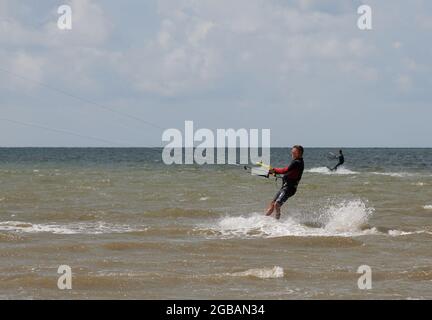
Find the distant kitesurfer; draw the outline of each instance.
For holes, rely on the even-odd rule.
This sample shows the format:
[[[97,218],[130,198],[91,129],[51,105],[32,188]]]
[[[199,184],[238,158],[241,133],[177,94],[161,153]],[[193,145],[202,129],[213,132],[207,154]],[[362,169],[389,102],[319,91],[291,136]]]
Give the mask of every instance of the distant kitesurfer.
[[[277,192],[266,213],[266,216],[270,216],[276,208],[276,214],[275,218],[278,219],[280,218],[280,210],[281,206],[285,203],[287,199],[291,197],[296,193],[298,184],[301,179],[303,172],[304,168],[303,155],[304,148],[300,145],[296,145],[291,148],[292,159],[291,163],[285,168],[274,168],[269,171],[270,174],[283,174],[283,183],[281,189]]]
[[[336,171],[338,167],[342,165],[344,162],[344,156],[341,149],[340,151],[339,149],[339,156],[337,156],[338,162],[335,167],[331,168],[330,170],[332,171]]]

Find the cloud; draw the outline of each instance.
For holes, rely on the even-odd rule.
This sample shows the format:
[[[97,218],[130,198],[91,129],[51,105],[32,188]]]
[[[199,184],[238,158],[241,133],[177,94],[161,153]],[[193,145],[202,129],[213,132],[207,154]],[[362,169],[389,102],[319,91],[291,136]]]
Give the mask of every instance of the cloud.
[[[103,65],[109,68],[113,68],[111,64],[118,57],[118,53],[106,48],[112,26],[102,7],[91,0],[70,0],[64,2],[72,7],[72,30],[60,30],[57,26],[57,21],[60,16],[57,12],[57,6],[45,6],[40,16],[32,11],[34,4],[20,4],[18,9],[13,10],[14,6],[11,1],[4,1],[3,5],[7,10],[8,19],[0,21],[0,40],[2,47],[0,54],[4,59],[6,68],[16,74],[35,81],[52,82],[61,87],[67,87],[86,91],[97,90],[101,88],[100,80],[94,77],[95,70]],[[31,87],[20,79],[15,85],[25,88]],[[27,19],[38,16],[39,23]],[[20,11],[22,14],[13,14]]]
[[[46,64],[45,59],[38,57],[33,56],[23,52],[19,52],[18,54],[11,59],[10,63],[12,67],[12,71],[16,74],[21,75],[25,75],[30,78],[36,81],[41,81],[43,73],[43,68]]]
[[[362,1],[354,0],[356,1],[335,0],[331,1],[313,0],[297,0],[296,2],[300,9],[307,11],[316,11],[325,12],[333,14],[339,14],[345,12],[352,11],[352,9],[357,7],[362,4]]]
[[[361,86],[378,80],[379,67],[374,60],[384,51],[379,44],[366,37],[356,29],[356,5],[361,3],[338,0],[326,2],[311,0],[276,1],[250,0],[240,0],[233,2],[217,0],[199,1],[195,0],[157,1],[156,29],[146,37],[130,46],[119,48],[113,47],[112,31],[116,27],[110,18],[105,5],[90,0],[69,0],[73,15],[73,31],[62,31],[57,28],[57,7],[48,7],[42,20],[46,22],[39,28],[32,28],[18,17],[28,17],[34,5],[20,5],[17,10],[10,0],[1,2],[7,13],[21,12],[25,14],[9,16],[7,21],[2,21],[0,31],[3,55],[24,57],[35,62],[33,70],[29,67],[18,70],[35,76],[39,80],[59,77],[65,86],[72,86],[88,92],[102,90],[101,78],[95,76],[100,70],[109,72],[121,82],[126,83],[139,94],[147,94],[165,97],[199,95],[229,91],[232,84],[241,84],[238,89],[240,95],[242,88],[260,87],[252,93],[264,97],[279,95],[283,100],[286,96],[286,89],[299,90],[299,79],[310,77],[322,80],[340,74],[340,82],[348,75]],[[393,40],[393,48],[403,50],[402,39]],[[394,79],[398,73],[386,75],[380,75]],[[9,57],[10,68],[15,68]],[[401,86],[400,80],[394,82]]]
[[[354,10],[338,15],[329,12],[303,11],[306,7],[320,7],[317,2],[304,3],[300,2],[297,7],[284,5],[273,1],[251,1],[239,0],[226,5],[220,1],[201,1],[181,0],[176,2],[161,0],[158,4],[158,12],[161,20],[160,27],[153,38],[147,40],[142,48],[124,54],[129,65],[119,66],[125,77],[129,78],[138,90],[147,93],[171,96],[199,91],[203,92],[221,89],[228,82],[251,82],[258,78],[274,88],[273,81],[286,81],[277,85],[281,87],[290,86],[289,79],[295,76],[292,72],[315,71],[308,67],[313,63],[334,63],[337,69],[339,59],[357,59],[376,50],[372,45],[359,38],[352,39],[350,33],[334,31],[343,30],[349,22],[355,27]],[[337,8],[350,8],[338,1]],[[358,59],[355,64],[362,64]],[[364,78],[363,71],[360,78]],[[231,80],[226,82],[228,76]]]
[[[64,2],[72,8],[72,30],[60,30],[57,25],[57,21],[60,15],[57,12],[57,8],[53,8],[51,12],[52,17],[51,22],[46,24],[41,32],[44,36],[44,42],[46,46],[54,47],[58,49],[64,47],[70,48],[73,47],[97,47],[103,45],[108,40],[112,26],[103,9],[103,5],[97,3],[91,0],[71,0]]]
[[[113,28],[103,5],[90,0],[71,0],[66,3],[72,7],[73,31],[62,31],[57,28],[57,8],[51,8],[48,13],[49,21],[36,31],[15,19],[2,30],[15,35],[5,45],[22,47],[37,46],[46,50],[43,54],[33,53],[53,62],[42,69],[51,77],[61,74],[65,86],[76,82],[77,87],[98,90],[98,80],[94,78],[94,70],[102,65],[135,88],[138,93],[164,96],[187,95],[230,90],[226,86],[231,83],[244,83],[246,88],[254,86],[258,79],[263,96],[274,95],[275,88],[290,88],[294,80],[305,76],[324,75],[316,66],[333,64],[333,69],[345,72],[350,64],[350,72],[364,80],[372,80],[374,72],[372,66],[363,66],[362,58],[377,51],[374,45],[345,31],[347,25],[355,26],[355,11],[352,4],[347,5],[345,1],[335,1],[324,6],[317,1],[292,1],[287,4],[275,1],[250,0],[240,0],[230,3],[218,0],[201,1],[189,0],[170,1],[162,0],[157,1],[159,28],[149,37],[129,48],[114,50],[110,43],[110,35]],[[39,75],[38,80],[45,76]]]
[[[395,82],[397,85],[400,91],[404,93],[408,92],[412,89],[413,85],[412,79],[409,76],[405,75],[400,75],[396,78]]]
[[[230,124],[261,123],[263,110],[276,113],[283,119],[295,113],[306,122],[319,114],[332,113],[326,122],[352,121],[349,115],[361,106],[364,123],[394,104],[425,105],[430,102],[431,45],[427,40],[430,34],[430,3],[424,0],[418,0],[409,5],[400,0],[371,2],[375,29],[369,32],[361,32],[357,27],[357,8],[363,1],[334,0],[330,1],[312,0],[155,0],[143,2],[121,1],[70,0],[62,2],[72,6],[73,14],[73,31],[62,31],[57,28],[57,5],[50,2],[25,2],[2,0],[0,4],[0,57],[3,67],[23,76],[46,83],[77,95],[101,102],[121,101],[121,108],[134,107],[136,112],[148,115],[148,105],[152,106],[150,116],[163,120],[172,115],[173,122],[189,115],[199,117],[205,124],[227,121],[226,113],[233,115]],[[0,84],[12,85],[18,90],[35,90],[34,86],[0,72]],[[282,133],[285,129],[285,120],[271,121]],[[39,96],[47,95],[45,89],[40,88]],[[316,131],[312,129],[309,134],[311,142]],[[90,115],[99,119],[95,112]],[[370,108],[368,114],[363,106]],[[36,105],[31,100],[29,106]]]
[[[392,45],[394,49],[399,49],[401,48],[403,44],[401,42],[397,41],[394,41]]]

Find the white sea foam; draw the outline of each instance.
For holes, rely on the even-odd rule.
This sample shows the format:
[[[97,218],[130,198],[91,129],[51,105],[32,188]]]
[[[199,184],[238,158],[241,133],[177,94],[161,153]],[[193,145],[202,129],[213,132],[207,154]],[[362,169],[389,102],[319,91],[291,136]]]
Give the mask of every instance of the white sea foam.
[[[403,172],[372,172],[372,174],[379,175],[394,177],[396,177],[400,178],[414,176],[414,174],[413,173]]]
[[[250,269],[245,271],[232,273],[227,273],[223,274],[226,276],[241,277],[254,277],[263,279],[267,279],[280,278],[284,277],[284,271],[282,267],[278,266],[274,266],[273,268],[262,268]]]
[[[59,224],[34,224],[26,222],[16,221],[6,221],[4,222],[0,222],[0,231],[8,231],[28,233],[42,233],[65,234],[94,234],[117,233],[121,233],[146,230],[145,228],[139,229],[132,228],[126,225],[115,225],[102,222],[92,223],[73,223],[61,225]]]
[[[331,171],[329,168],[325,167],[317,167],[306,170],[305,171],[305,172],[322,174],[333,175],[348,175],[357,174],[358,172],[353,171],[341,166],[335,171]]]
[[[209,197],[202,197],[198,200],[203,201],[205,201],[209,199]]]
[[[427,185],[423,182],[415,182],[417,183],[412,183],[412,185],[419,186],[423,186]]]
[[[314,173],[330,175],[350,175],[359,174],[359,172],[353,171],[344,167],[345,166],[340,166],[336,171],[332,171],[327,167],[317,167],[306,170],[304,171],[310,173]],[[415,173],[403,172],[370,172],[371,174],[378,175],[401,178],[406,177],[411,177],[416,175]]]
[[[220,237],[225,238],[254,238],[259,237],[268,238],[292,236],[301,237],[330,237],[334,236],[343,237],[352,237],[370,235],[380,235],[401,236],[430,232],[422,231],[407,232],[398,230],[391,230],[387,232],[380,232],[377,228],[368,226],[368,221],[370,217],[374,212],[374,208],[370,207],[362,200],[353,200],[349,201],[344,201],[336,205],[327,207],[319,216],[317,223],[318,227],[312,227],[301,222],[291,217],[284,217],[279,221],[271,217],[267,217],[260,213],[255,213],[245,216],[229,216],[222,218],[212,225],[202,226],[200,229],[210,230]]]
[[[375,209],[368,207],[362,200],[344,201],[337,205],[328,207],[320,216],[318,221],[320,226],[316,228],[305,225],[291,217],[284,217],[279,221],[271,217],[267,217],[260,213],[255,213],[245,216],[228,216],[219,220],[214,224],[203,228],[215,232],[222,237],[226,238],[239,237],[265,237],[267,238],[289,236],[358,236],[370,234],[380,234],[376,228],[365,228],[369,217]]]
[[[424,209],[428,210],[432,210],[432,205],[427,205],[423,206]]]
[[[391,236],[401,236],[417,234],[432,234],[431,232],[425,230],[413,231],[412,232],[397,230],[389,230],[388,233]]]
[[[326,214],[329,218],[325,226],[325,230],[333,233],[339,233],[354,232],[361,231],[361,227],[365,226],[367,223],[369,218],[375,210],[373,208],[367,207],[366,203],[360,200],[349,201],[343,202],[335,206],[331,206],[326,210]]]

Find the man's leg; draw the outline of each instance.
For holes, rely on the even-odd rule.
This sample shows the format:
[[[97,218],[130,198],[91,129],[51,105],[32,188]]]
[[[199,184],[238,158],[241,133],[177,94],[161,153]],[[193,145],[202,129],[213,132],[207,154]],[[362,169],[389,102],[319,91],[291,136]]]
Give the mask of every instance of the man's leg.
[[[277,192],[269,206],[265,215],[268,216],[270,216],[273,212],[275,208],[275,205],[277,200],[280,196],[282,192],[282,189]]]
[[[295,194],[295,190],[290,189],[288,188],[284,188],[286,189],[282,189],[278,197],[275,201],[274,208],[276,209],[276,213],[275,217],[276,219],[280,219],[281,213],[281,207],[287,200],[287,199]]]
[[[277,201],[275,204],[276,214],[275,218],[278,219],[280,219],[281,212],[280,211],[281,207],[281,203],[280,205]]]
[[[273,212],[275,208],[275,201],[272,201],[270,204],[269,208],[267,209],[266,216],[270,216]]]

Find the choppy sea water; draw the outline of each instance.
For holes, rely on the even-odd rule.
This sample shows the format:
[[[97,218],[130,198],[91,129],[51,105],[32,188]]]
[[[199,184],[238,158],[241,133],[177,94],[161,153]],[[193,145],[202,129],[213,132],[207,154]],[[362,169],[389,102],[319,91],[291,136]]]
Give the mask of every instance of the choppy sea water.
[[[75,298],[92,299],[172,299],[382,299],[432,299],[432,149],[344,149],[346,160],[344,167],[334,173],[325,167],[335,163],[326,157],[332,149],[307,149],[304,156],[306,169],[297,194],[284,205],[280,222],[262,215],[280,184],[277,180],[251,176],[239,166],[227,165],[166,165],[161,161],[161,149],[0,149],[0,298],[37,299]],[[57,288],[57,270],[60,265],[69,265],[73,271],[72,290],[62,291]],[[357,285],[359,275],[355,272],[363,264],[372,268],[372,290],[360,290]],[[272,149],[272,165],[283,166],[289,162],[289,149]]]

